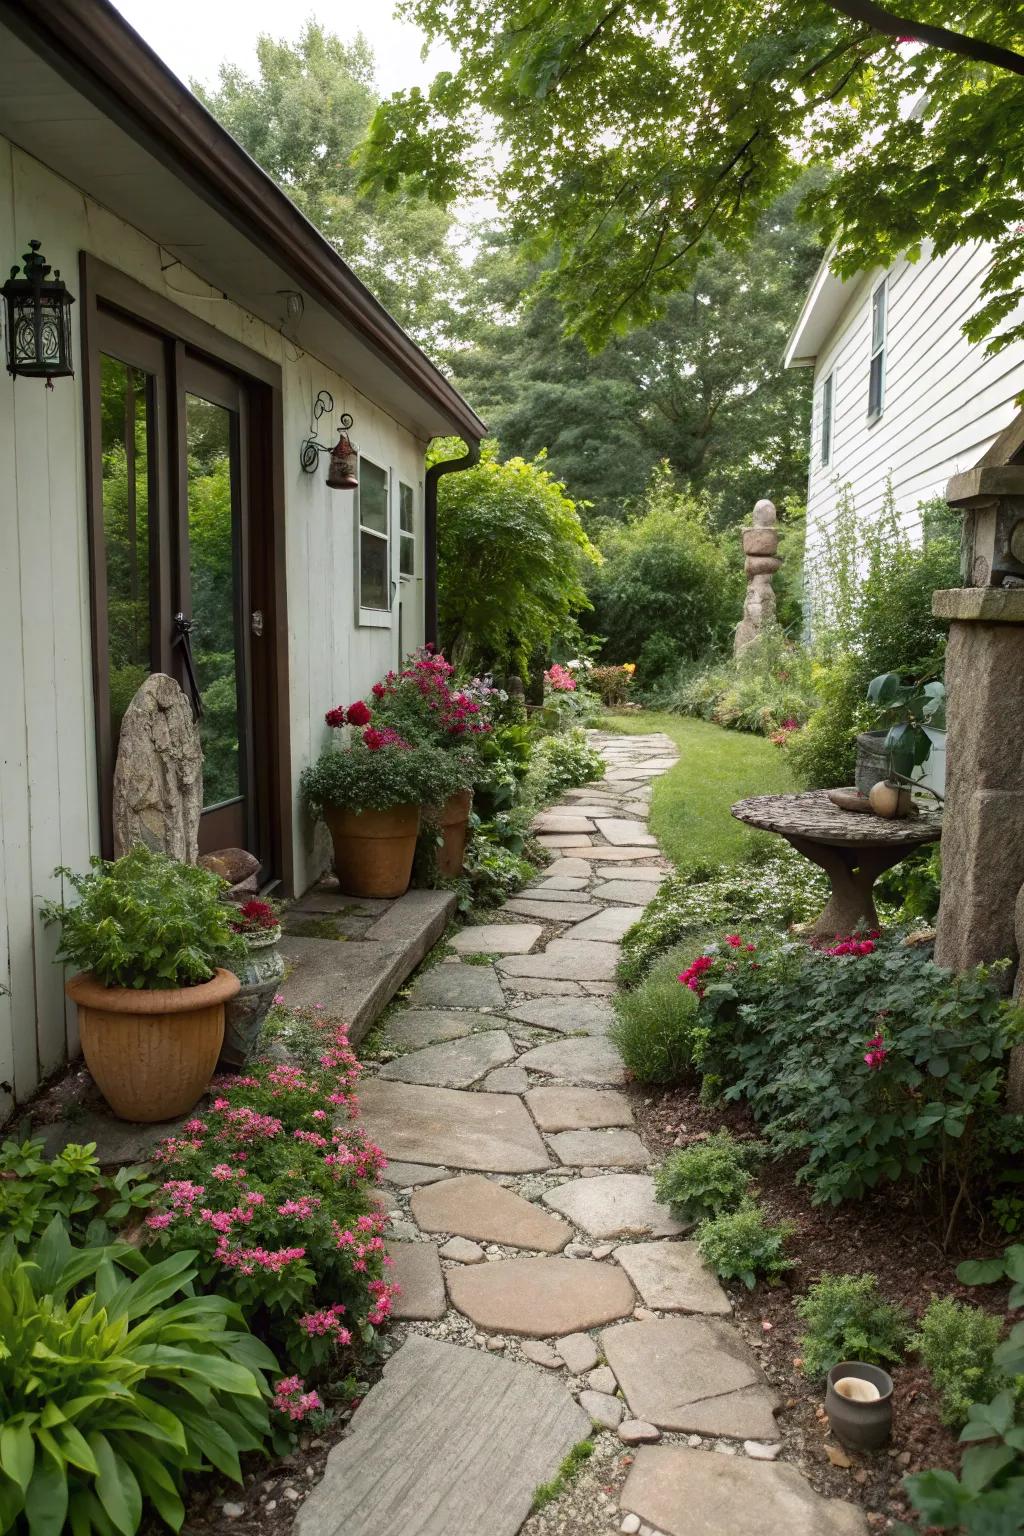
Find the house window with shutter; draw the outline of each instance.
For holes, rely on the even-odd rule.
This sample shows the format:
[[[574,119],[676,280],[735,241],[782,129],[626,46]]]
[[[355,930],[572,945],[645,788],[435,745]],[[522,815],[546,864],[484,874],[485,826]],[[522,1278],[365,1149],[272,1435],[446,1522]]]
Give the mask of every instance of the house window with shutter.
[[[871,310],[871,340],[870,353],[868,418],[875,421],[883,411],[885,393],[885,362],[887,331],[887,280],[883,280],[873,292]]]
[[[823,382],[821,397],[821,416],[820,461],[822,466],[830,465],[832,446],[834,389],[834,373],[830,373]]]

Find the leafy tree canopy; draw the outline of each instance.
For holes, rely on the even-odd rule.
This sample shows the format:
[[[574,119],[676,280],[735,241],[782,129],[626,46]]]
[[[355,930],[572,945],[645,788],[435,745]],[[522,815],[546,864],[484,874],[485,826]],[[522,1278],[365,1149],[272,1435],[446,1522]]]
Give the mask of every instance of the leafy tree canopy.
[[[553,642],[573,634],[578,613],[589,606],[582,579],[585,566],[600,559],[582,527],[575,505],[544,465],[542,456],[531,462],[516,458],[500,463],[495,443],[485,443],[479,465],[439,480],[438,491],[439,616],[442,645],[454,663],[476,669],[518,673],[525,678],[532,657],[539,652],[550,655]],[[430,449],[433,460],[455,457],[459,444],[443,439]]]
[[[483,190],[496,197],[514,236],[558,257],[547,283],[564,306],[568,327],[593,348],[658,314],[670,294],[691,284],[709,237],[737,252],[755,235],[761,213],[796,176],[798,162],[827,166],[829,174],[803,198],[822,235],[835,241],[834,267],[845,276],[932,244],[939,254],[970,239],[990,241],[995,254],[967,333],[999,345],[1024,334],[1024,320],[1014,317],[1024,265],[1020,163],[1024,114],[1024,0],[908,0],[913,17],[896,16],[868,0],[404,0],[401,12],[457,50],[460,67],[438,75],[429,89],[398,92],[375,115],[366,154],[366,175],[376,184],[397,191],[411,175],[440,203]]]
[[[693,492],[707,491],[719,526],[738,521],[765,494],[780,502],[806,492],[809,378],[779,367],[786,337],[821,252],[792,214],[798,193],[793,190],[760,219],[754,244],[740,254],[710,244],[685,291],[671,295],[660,319],[611,342],[593,356],[578,338],[560,338],[563,311],[552,293],[537,292],[537,279],[553,262],[528,262],[506,237],[498,237],[470,273],[477,296],[474,346],[451,354],[456,381],[489,422],[504,451],[530,458],[546,447],[551,469],[591,511],[588,520],[621,515],[624,505],[641,494],[656,463],[667,459],[680,483]]]
[[[340,252],[341,256],[421,345],[438,345],[459,327],[457,303],[464,274],[450,238],[451,218],[397,176],[388,191],[361,191],[352,157],[365,136],[379,101],[372,49],[358,32],[350,43],[308,20],[295,46],[262,34],[257,43],[258,74],[253,79],[232,63],[221,64],[217,89],[210,91],[193,79],[191,87],[230,132]]]

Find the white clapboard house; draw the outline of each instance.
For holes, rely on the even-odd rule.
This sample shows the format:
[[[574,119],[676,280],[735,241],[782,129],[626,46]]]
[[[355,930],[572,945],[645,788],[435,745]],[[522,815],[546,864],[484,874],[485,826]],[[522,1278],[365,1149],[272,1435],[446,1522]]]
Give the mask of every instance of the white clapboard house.
[[[484,425],[316,230],[105,0],[0,0],[0,272],[42,258],[73,295],[64,357],[59,308],[39,333],[54,379],[0,371],[0,1118],[76,1047],[53,935],[39,925],[39,899],[62,894],[55,866],[84,867],[91,853],[111,851],[110,792],[120,716],[139,683],[154,669],[185,677],[177,614],[186,616],[202,703],[207,788],[200,847],[243,845],[255,851],[285,893],[306,888],[319,872],[311,831],[297,804],[297,777],[325,740],[324,710],[354,697],[432,632],[435,608],[433,513],[438,471],[424,468],[429,440],[454,434],[476,451]],[[355,490],[328,486],[329,454],[301,448],[313,434],[326,449],[337,443],[342,412],[352,417]],[[34,354],[37,338],[15,327],[0,343]]]

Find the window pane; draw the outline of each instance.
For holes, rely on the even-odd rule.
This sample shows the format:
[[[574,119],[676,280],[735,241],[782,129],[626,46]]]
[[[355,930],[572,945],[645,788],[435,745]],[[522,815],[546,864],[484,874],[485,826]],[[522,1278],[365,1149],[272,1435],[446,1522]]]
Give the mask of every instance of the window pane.
[[[362,458],[359,468],[359,513],[361,525],[383,534],[388,533],[387,476],[384,470]]]
[[[152,669],[151,583],[150,578],[151,541],[148,474],[153,379],[141,371],[108,356],[101,356],[101,392],[102,507],[107,593],[108,659],[112,746],[116,754],[121,721],[129,702]]]
[[[402,531],[410,534],[414,532],[414,493],[412,487],[400,482],[399,490],[400,508],[400,526]]]
[[[870,369],[869,396],[869,415],[879,415],[882,409],[884,368],[884,352],[880,352],[871,360]]]
[[[827,465],[830,459],[832,424],[833,375],[830,375],[825,381],[822,392],[821,456],[822,465]]]
[[[390,607],[389,599],[388,540],[362,530],[360,536],[360,602],[362,607],[386,610]]]
[[[885,340],[886,302],[886,284],[884,283],[874,292],[872,307],[872,353],[881,348]]]
[[[231,412],[194,395],[186,395],[189,558],[193,628],[192,650],[203,707],[200,731],[204,755],[204,809],[242,794],[239,747],[238,650],[236,638],[234,496]]]
[[[400,541],[400,574],[410,576],[415,575],[415,540],[412,536],[402,533]]]

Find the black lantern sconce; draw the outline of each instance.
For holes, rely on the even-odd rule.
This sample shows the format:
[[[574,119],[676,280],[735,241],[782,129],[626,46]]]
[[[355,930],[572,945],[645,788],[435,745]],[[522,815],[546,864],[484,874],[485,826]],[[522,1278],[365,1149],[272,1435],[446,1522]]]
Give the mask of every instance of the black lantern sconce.
[[[321,389],[315,399],[309,437],[301,445],[300,461],[303,472],[315,473],[321,452],[330,452],[330,459],[326,483],[329,488],[340,490],[355,490],[358,486],[357,465],[359,452],[347,434],[353,425],[353,417],[343,412],[339,419],[339,439],[333,447],[318,440],[318,423],[323,414],[334,412],[334,401],[329,391]]]
[[[8,373],[14,376],[45,378],[47,388],[52,388],[53,378],[73,376],[70,312],[74,299],[61,279],[59,270],[52,272],[41,253],[39,241],[32,239],[23,259],[23,276],[19,276],[19,268],[14,266],[2,290],[5,312]]]

